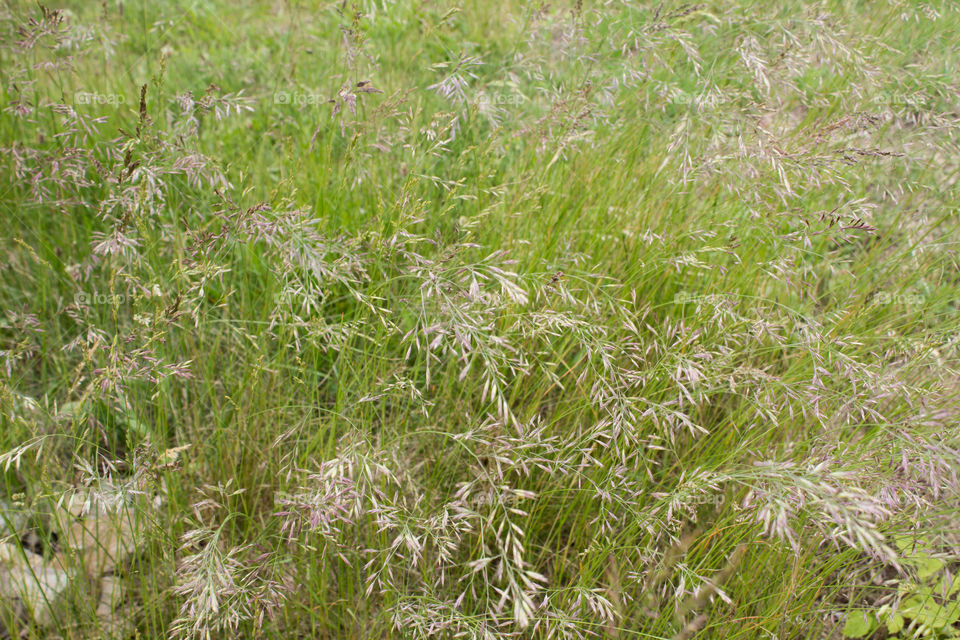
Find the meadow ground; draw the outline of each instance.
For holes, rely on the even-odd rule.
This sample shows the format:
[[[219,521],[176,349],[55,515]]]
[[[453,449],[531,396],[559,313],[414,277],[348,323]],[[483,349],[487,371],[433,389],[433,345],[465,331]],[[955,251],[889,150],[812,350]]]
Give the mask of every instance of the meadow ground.
[[[32,638],[724,638],[959,637],[958,434],[958,163],[960,10],[955,2],[713,0],[697,4],[607,1],[522,2],[127,0],[32,2],[7,0],[0,5],[0,248],[4,257],[0,280],[0,636]]]

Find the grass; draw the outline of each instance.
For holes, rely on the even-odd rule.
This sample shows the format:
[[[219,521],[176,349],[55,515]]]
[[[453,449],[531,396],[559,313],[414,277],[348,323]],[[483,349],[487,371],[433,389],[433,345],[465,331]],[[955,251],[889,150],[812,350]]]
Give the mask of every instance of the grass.
[[[957,436],[957,73],[960,14],[951,2],[823,2],[590,3],[249,2],[124,2],[5,3],[0,10],[2,272],[0,276],[0,461],[6,466],[0,500],[38,514],[81,485],[106,504],[121,501],[149,521],[123,571],[125,632],[109,631],[89,599],[56,608],[53,626],[22,625],[24,637],[303,637],[840,638],[851,615],[899,606],[916,574],[893,541],[909,533],[950,572],[957,568]],[[951,633],[912,614],[903,633]],[[46,552],[72,556],[46,527]]]

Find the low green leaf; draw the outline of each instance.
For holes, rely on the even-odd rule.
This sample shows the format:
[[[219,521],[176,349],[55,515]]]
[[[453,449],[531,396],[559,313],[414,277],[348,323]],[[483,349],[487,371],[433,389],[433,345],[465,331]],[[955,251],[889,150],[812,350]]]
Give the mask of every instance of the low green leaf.
[[[903,616],[898,613],[894,613],[886,618],[886,625],[887,629],[890,634],[897,634],[904,626],[905,621]]]
[[[845,637],[854,638],[859,638],[864,637],[876,629],[878,625],[874,617],[869,615],[863,611],[857,611],[848,615],[846,623],[842,632]]]

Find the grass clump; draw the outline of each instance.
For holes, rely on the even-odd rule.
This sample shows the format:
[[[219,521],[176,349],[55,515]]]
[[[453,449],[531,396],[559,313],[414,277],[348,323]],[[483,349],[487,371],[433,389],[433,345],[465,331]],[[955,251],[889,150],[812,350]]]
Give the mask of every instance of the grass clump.
[[[82,488],[92,503],[138,512],[135,552],[110,574],[123,593],[105,606],[101,596],[53,608],[49,624],[2,618],[23,637],[139,637],[508,638],[834,638],[951,630],[957,617],[917,601],[932,575],[901,542],[910,535],[934,549],[938,584],[952,597],[956,566],[957,422],[956,73],[960,13],[951,3],[711,2],[694,5],[364,2],[210,2],[7,4],[0,10],[2,248],[0,343],[0,499],[27,513],[42,512]],[[70,547],[51,525],[39,552],[68,558]]]

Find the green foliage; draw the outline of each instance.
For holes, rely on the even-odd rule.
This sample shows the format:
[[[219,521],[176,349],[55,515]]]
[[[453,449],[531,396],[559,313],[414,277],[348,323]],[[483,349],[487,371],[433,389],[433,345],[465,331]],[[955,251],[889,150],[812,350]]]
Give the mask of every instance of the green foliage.
[[[960,582],[953,571],[949,571],[943,560],[919,549],[921,541],[912,536],[900,536],[896,541],[900,556],[900,562],[908,576],[891,581],[897,585],[893,604],[886,604],[873,611],[856,611],[849,614],[843,630],[844,637],[857,638],[868,637],[879,629],[884,628],[889,637],[905,638],[917,638],[921,637],[939,639],[960,637],[960,629],[956,625],[960,617]]]
[[[714,0],[698,3],[364,0],[317,3],[300,0],[59,1],[61,11],[15,0],[0,5],[0,383],[0,503],[55,504],[80,486],[112,507],[135,495],[150,524],[123,582],[124,617],[143,638],[652,638],[807,639],[949,633],[957,591],[944,581],[960,560],[950,529],[958,515],[960,323],[957,72],[960,14],[954,1]],[[105,638],[96,608],[61,615],[62,628],[24,628],[23,637]],[[936,555],[903,547],[896,534],[913,527]]]

